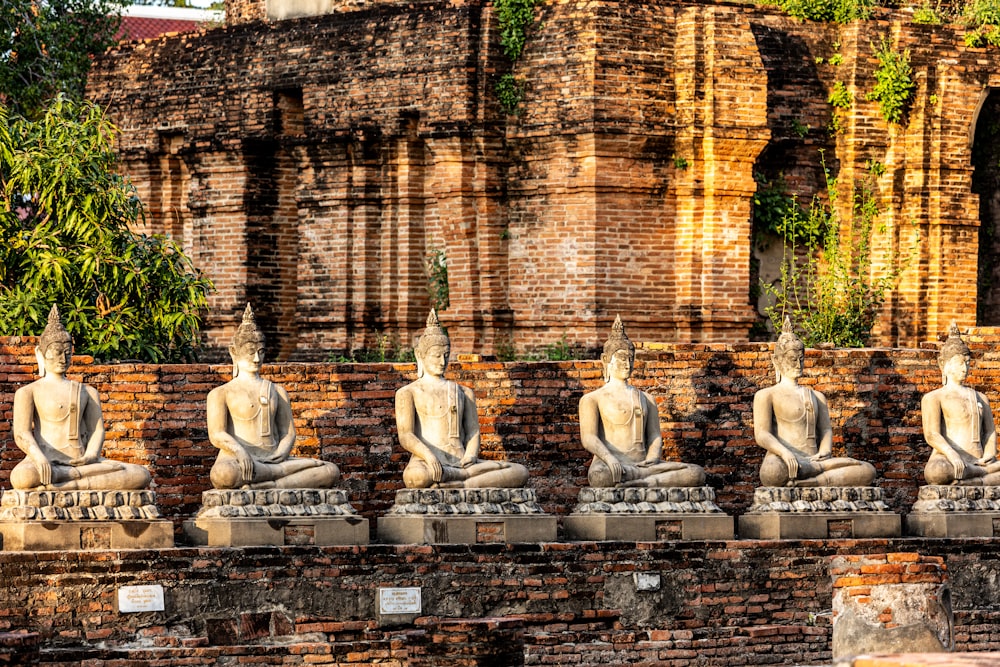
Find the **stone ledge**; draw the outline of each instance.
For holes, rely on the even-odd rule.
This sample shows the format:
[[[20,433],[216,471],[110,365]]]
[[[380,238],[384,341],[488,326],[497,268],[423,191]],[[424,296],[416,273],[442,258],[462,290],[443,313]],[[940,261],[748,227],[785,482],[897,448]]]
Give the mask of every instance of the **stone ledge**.
[[[573,509],[573,514],[668,514],[723,513],[715,503],[715,493],[713,487],[700,487],[637,488],[633,487],[598,488],[590,487],[581,489],[578,496],[578,505]]]
[[[908,514],[905,521],[907,534],[915,536],[942,538],[971,537],[983,537],[992,538],[1000,535],[1000,512],[978,511],[970,512],[949,511],[945,512],[929,512]]]
[[[790,513],[833,512],[888,512],[889,508],[883,499],[882,488],[876,487],[756,487],[753,504],[745,514]]]
[[[357,512],[349,503],[346,491],[339,489],[319,489],[298,488],[292,489],[242,490],[210,490],[202,493],[202,506],[197,515],[197,519],[208,518],[228,519],[245,518],[265,518],[269,517],[286,518],[307,516],[312,517],[337,517],[356,516]]]
[[[121,521],[104,520],[100,521],[48,521],[0,522],[0,533],[3,551],[62,551],[124,549],[153,549],[172,548],[174,543],[172,522],[165,520],[147,520]]]
[[[550,515],[475,514],[463,516],[389,515],[378,518],[377,531],[379,540],[391,544],[477,544],[500,543],[530,543],[553,542],[557,539],[557,518]]]
[[[425,515],[541,515],[545,513],[538,504],[534,489],[479,488],[481,489],[404,489],[397,491],[394,506],[389,510],[388,515],[418,516]]]
[[[970,512],[983,511],[1000,513],[1000,486],[935,485],[925,485],[918,488],[918,497],[910,512],[917,514],[951,512]]]
[[[901,533],[901,519],[899,515],[891,512],[823,512],[814,511],[801,513],[789,512],[774,512],[739,516],[739,539],[823,539],[899,537]]]
[[[6,490],[0,497],[0,521],[123,521],[159,519],[160,514],[155,504],[155,492],[148,490],[131,491],[113,490],[66,491],[38,491]]]
[[[563,520],[568,539],[592,541],[624,541],[645,542],[663,540],[732,540],[734,536],[734,521],[732,517],[721,513],[702,512],[689,514],[680,513],[648,514],[571,514]]]
[[[183,529],[187,540],[194,545],[216,547],[283,546],[295,545],[302,546],[368,545],[369,541],[369,521],[358,516],[347,516],[272,517],[264,518],[223,518],[201,517],[183,522]]]

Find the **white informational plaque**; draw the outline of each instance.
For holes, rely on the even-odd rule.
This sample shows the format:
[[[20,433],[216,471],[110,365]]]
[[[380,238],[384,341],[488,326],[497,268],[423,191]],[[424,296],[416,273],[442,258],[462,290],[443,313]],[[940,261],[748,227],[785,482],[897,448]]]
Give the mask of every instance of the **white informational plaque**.
[[[138,586],[122,586],[118,592],[118,607],[120,613],[149,612],[164,611],[164,594],[162,585],[140,585]]]
[[[397,614],[421,614],[421,589],[417,586],[407,588],[379,588],[379,606],[380,614],[386,615]]]

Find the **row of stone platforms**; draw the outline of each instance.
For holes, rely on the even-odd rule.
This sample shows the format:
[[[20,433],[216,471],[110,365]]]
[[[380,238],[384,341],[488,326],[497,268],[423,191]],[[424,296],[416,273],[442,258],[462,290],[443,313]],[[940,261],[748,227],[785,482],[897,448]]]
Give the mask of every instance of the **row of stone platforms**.
[[[3,550],[16,551],[160,548],[174,547],[173,523],[159,515],[153,491],[5,491],[0,498],[0,534]],[[202,510],[184,523],[184,537],[189,544],[222,547],[281,545],[363,545],[369,543],[369,521],[356,513],[343,489],[273,489],[269,490],[214,490],[204,492]],[[397,492],[394,506],[377,523],[378,540],[392,544],[557,542],[558,518],[542,510],[533,489],[405,489]],[[566,539],[587,541],[728,540],[735,536],[734,520],[716,505],[712,487],[688,488],[587,488],[580,490],[577,507],[562,520]],[[878,487],[760,488],[756,489],[753,506],[739,518],[739,537],[747,539],[802,539],[899,537],[902,533],[902,518],[888,508]],[[1000,535],[1000,487],[924,486],[906,520],[906,534],[925,537],[992,537]]]

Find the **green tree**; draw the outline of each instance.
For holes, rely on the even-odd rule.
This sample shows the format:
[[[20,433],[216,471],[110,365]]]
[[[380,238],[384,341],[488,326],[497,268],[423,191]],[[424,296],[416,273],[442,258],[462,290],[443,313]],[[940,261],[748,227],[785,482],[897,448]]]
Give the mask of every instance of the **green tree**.
[[[39,120],[24,119],[0,105],[0,335],[40,335],[52,303],[58,304],[67,329],[72,333],[78,350],[106,360],[132,358],[155,362],[190,360],[197,344],[201,317],[211,283],[197,272],[178,246],[166,237],[137,234],[129,228],[144,220],[144,209],[132,185],[117,173],[117,159],[113,149],[116,129],[94,104],[56,97]]]
[[[128,4],[128,0],[3,0],[0,4],[0,102],[16,112],[32,118],[41,116],[46,102],[60,92],[75,99],[82,99],[92,57],[114,44],[122,7]]]

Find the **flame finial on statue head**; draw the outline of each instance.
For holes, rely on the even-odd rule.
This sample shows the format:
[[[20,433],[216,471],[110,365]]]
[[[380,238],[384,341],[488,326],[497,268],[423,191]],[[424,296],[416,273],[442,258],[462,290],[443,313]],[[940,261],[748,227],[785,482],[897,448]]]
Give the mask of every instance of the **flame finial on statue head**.
[[[795,333],[790,317],[786,316],[784,319],[781,333],[778,338],[774,348],[773,357],[777,378],[780,382],[781,376],[781,371],[779,366],[784,362],[784,358],[791,353],[797,353],[804,351],[805,347],[803,342]]]
[[[237,356],[242,346],[249,342],[264,344],[265,338],[263,332],[258,328],[251,305],[248,302],[243,313],[241,323],[238,327],[229,348],[230,354],[233,359],[233,378],[237,377],[239,373],[237,361]]]
[[[961,337],[961,333],[956,323],[953,322],[949,328],[947,339],[940,350],[938,359],[939,367],[943,369],[948,360],[957,355],[971,357],[971,351]]]
[[[607,367],[610,362],[613,355],[619,351],[626,351],[630,357],[630,362],[634,364],[635,356],[635,345],[629,338],[626,332],[625,327],[620,315],[616,315],[616,318],[612,326],[612,330],[607,339],[604,345],[601,360],[604,367],[604,378],[606,382],[610,377]]]
[[[253,311],[250,303],[247,303],[242,316],[242,320],[234,336],[233,345],[236,348],[249,341],[259,341],[263,342],[264,336],[257,325]]]
[[[450,349],[450,341],[446,332],[441,326],[435,309],[432,308],[427,318],[425,330],[419,337],[415,350],[416,354],[419,356],[435,345],[442,345]]]
[[[72,339],[69,333],[62,324],[57,304],[53,304],[48,315],[47,323],[39,339],[39,349],[44,353],[45,349],[51,344],[55,342],[67,342],[72,343]]]

